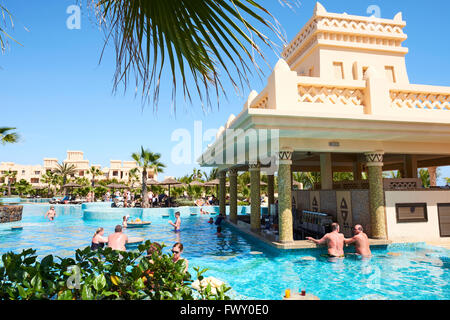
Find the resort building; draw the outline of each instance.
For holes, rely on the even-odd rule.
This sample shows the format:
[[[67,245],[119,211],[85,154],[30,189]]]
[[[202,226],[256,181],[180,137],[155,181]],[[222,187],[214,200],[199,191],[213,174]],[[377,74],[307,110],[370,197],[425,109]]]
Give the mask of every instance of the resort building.
[[[137,163],[134,161],[110,160],[110,167],[105,167],[103,168],[99,165],[90,165],[90,161],[84,158],[84,153],[81,151],[67,151],[67,158],[62,162],[66,164],[72,165],[77,169],[76,174],[72,176],[73,178],[84,177],[91,180],[93,175],[89,172],[91,167],[96,167],[102,171],[102,175],[94,177],[96,181],[108,179],[115,179],[121,182],[127,183],[130,179],[130,171],[135,168],[137,168]],[[58,163],[58,159],[54,158],[43,158],[43,165],[22,165],[11,162],[0,162],[0,183],[7,183],[7,178],[3,176],[9,171],[16,172],[16,176],[12,183],[23,179],[30,183],[36,187],[40,187],[44,186],[41,180],[43,175],[48,171],[52,171],[56,170]],[[150,168],[147,172],[149,179],[157,180],[157,174],[153,172]],[[138,172],[138,179],[141,180],[141,174]]]
[[[450,87],[410,84],[405,61],[408,49],[401,45],[408,37],[403,31],[406,24],[401,13],[390,19],[330,13],[318,2],[313,16],[286,47],[267,82],[267,86],[259,93],[252,91],[239,116],[231,115],[224,127],[219,129],[214,143],[208,147],[198,161],[203,166],[218,167],[220,176],[220,198],[221,212],[225,212],[225,182],[228,174],[230,186],[230,220],[237,224],[237,172],[251,171],[251,208],[250,229],[258,235],[261,229],[260,190],[260,172],[267,171],[269,207],[274,201],[274,174],[278,176],[278,245],[293,246],[296,227],[301,223],[303,211],[322,212],[331,216],[341,227],[341,232],[350,237],[352,225],[361,224],[372,239],[440,241],[450,235],[450,191],[442,188],[424,188],[418,176],[418,168],[430,168],[432,177],[436,167],[450,165]],[[311,190],[292,190],[292,172],[320,172],[321,183]],[[354,181],[333,182],[333,172],[353,172]],[[399,170],[402,179],[383,179],[383,171]]]

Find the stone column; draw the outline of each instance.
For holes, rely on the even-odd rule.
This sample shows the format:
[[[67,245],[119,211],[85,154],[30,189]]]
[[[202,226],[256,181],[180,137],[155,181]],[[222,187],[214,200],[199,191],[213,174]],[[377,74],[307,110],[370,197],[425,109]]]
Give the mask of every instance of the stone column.
[[[268,175],[268,212],[270,216],[272,213],[270,208],[272,203],[273,205],[274,203],[274,175]]]
[[[366,153],[366,163],[368,170],[369,192],[369,201],[371,228],[371,238],[378,239],[387,239],[386,224],[386,219],[384,195],[382,171],[383,163],[383,158],[384,152],[380,151],[375,152]]]
[[[320,154],[321,179],[321,189],[324,190],[332,190],[333,188],[333,177],[332,166],[331,153],[327,153],[323,154]]]
[[[293,242],[293,228],[292,205],[291,170],[292,160],[292,150],[279,151],[278,187],[279,225],[279,241],[283,243]]]
[[[225,171],[221,171],[218,173],[219,179],[219,199],[220,213],[224,215],[226,215],[226,173]]]
[[[230,221],[233,223],[237,224],[238,219],[237,214],[237,177],[238,171],[235,169],[230,169],[229,171],[230,191]]]
[[[430,179],[430,187],[434,187],[437,186],[437,168],[435,167],[429,167],[428,170],[429,175]]]
[[[253,164],[249,164],[251,196],[250,195],[251,203],[251,218],[250,216],[251,230],[254,232],[259,232],[261,224],[261,215],[260,202],[261,204],[260,195],[260,163]]]

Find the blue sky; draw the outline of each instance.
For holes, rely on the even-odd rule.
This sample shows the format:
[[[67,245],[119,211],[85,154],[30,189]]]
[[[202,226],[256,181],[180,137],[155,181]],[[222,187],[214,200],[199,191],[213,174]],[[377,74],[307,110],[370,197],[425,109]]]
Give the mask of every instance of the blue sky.
[[[139,150],[141,145],[162,154],[162,160],[168,167],[163,175],[181,176],[192,171],[196,164],[178,165],[171,162],[171,150],[178,142],[170,141],[173,130],[184,128],[193,133],[195,121],[202,121],[203,130],[218,128],[225,123],[230,113],[239,114],[250,89],[246,89],[241,95],[235,94],[230,84],[224,79],[225,88],[228,93],[228,100],[221,99],[220,107],[207,112],[203,111],[198,100],[193,99],[193,105],[185,104],[181,95],[177,99],[177,113],[173,113],[169,86],[163,86],[158,111],[154,112],[151,105],[142,108],[141,97],[135,97],[133,90],[112,94],[113,75],[115,68],[114,51],[108,47],[100,64],[99,60],[104,41],[103,35],[92,21],[94,17],[86,10],[82,10],[81,30],[70,30],[66,27],[67,7],[77,0],[0,0],[15,15],[15,28],[10,32],[23,46],[12,43],[7,53],[0,57],[0,125],[17,127],[22,139],[19,144],[0,146],[0,161],[12,161],[23,164],[42,164],[43,157],[54,157],[60,160],[65,159],[67,150],[81,150],[92,164],[108,166],[111,159],[130,160],[131,153]],[[450,2],[446,1],[354,0],[341,1],[323,0],[322,4],[331,12],[368,15],[367,8],[375,4],[381,9],[381,18],[392,18],[401,10],[407,23],[405,30],[409,38],[403,45],[411,49],[406,59],[411,83],[450,86],[450,43],[448,39]],[[312,15],[315,1],[304,0],[294,11],[280,5],[277,0],[261,1],[281,23],[289,42]],[[251,78],[252,88],[259,92],[265,85],[265,81],[255,77]],[[266,57],[272,67],[279,57],[270,50],[266,50]],[[442,177],[450,176],[450,168],[441,169]],[[266,78],[271,72],[266,66],[265,71]],[[163,80],[172,81],[167,73]]]

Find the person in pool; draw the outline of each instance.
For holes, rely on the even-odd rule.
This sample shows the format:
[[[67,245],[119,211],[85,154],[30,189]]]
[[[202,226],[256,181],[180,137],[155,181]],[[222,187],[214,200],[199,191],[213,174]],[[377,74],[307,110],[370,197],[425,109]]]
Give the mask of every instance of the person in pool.
[[[181,219],[180,218],[180,212],[176,212],[175,215],[175,219],[176,217],[175,223],[171,222],[173,221],[169,221],[169,225],[170,224],[175,227],[174,231],[176,232],[180,232]]]
[[[56,216],[55,206],[51,206],[49,210],[47,212],[45,216],[47,218],[51,221],[53,221]]]
[[[318,245],[328,245],[328,257],[336,257],[341,258],[345,257],[343,249],[344,247],[344,235],[341,233],[339,233],[339,223],[332,223],[331,228],[332,232],[325,235],[322,239],[318,240],[308,237],[306,239],[313,242]]]
[[[112,248],[113,250],[126,251],[126,247],[125,246],[128,242],[128,237],[126,234],[122,233],[122,226],[118,224],[115,228],[115,233],[111,234],[108,238],[108,247]]]
[[[223,236],[223,234],[221,233],[222,229],[221,226],[218,226],[217,229],[216,236]]]
[[[363,232],[363,227],[359,224],[354,226],[353,231],[354,235],[355,236],[350,239],[345,239],[344,241],[346,245],[353,244],[354,244],[355,248],[357,254],[362,256],[363,257],[370,257],[372,256],[370,248],[368,236]]]
[[[211,217],[208,222],[209,224],[213,224],[214,223],[214,219]]]
[[[183,251],[183,247],[182,243],[178,242],[174,244],[172,250],[173,255],[172,260],[175,263],[179,261],[180,260],[184,261],[185,265],[185,269],[184,271],[185,273],[188,269],[188,260],[180,257]]]
[[[91,250],[98,250],[99,248],[103,248],[106,242],[107,244],[108,240],[108,239],[103,237],[104,233],[104,229],[100,227],[100,228],[97,229],[92,239],[91,246]]]
[[[127,226],[128,216],[123,216],[122,226],[123,228],[127,228]]]

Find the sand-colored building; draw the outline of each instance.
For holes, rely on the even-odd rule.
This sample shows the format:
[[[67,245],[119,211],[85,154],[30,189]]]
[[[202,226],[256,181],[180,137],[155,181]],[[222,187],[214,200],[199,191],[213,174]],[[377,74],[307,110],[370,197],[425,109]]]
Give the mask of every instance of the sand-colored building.
[[[91,165],[88,159],[84,159],[84,153],[81,151],[67,151],[67,156],[63,163],[74,166],[76,169],[76,174],[72,177],[76,178],[81,177],[85,177],[91,181],[93,175],[89,172],[91,167],[95,167],[101,170],[102,175],[96,176],[95,180],[116,179],[121,182],[128,182],[130,178],[130,170],[137,168],[137,163],[134,161],[110,160],[110,167],[102,167],[99,165]],[[47,171],[54,171],[57,167],[58,159],[54,158],[43,158],[43,165],[23,165],[10,162],[0,162],[0,183],[7,183],[7,178],[3,177],[7,172],[12,171],[17,173],[14,182],[23,179],[30,183],[34,186],[39,187],[43,186],[42,177]],[[148,170],[148,179],[153,179],[157,180],[157,175],[152,170]],[[141,179],[141,175],[139,172],[139,180]]]
[[[269,204],[274,202],[273,188],[274,174],[278,176],[279,243],[292,246],[296,225],[304,210],[325,212],[341,225],[341,231],[350,237],[352,224],[361,223],[371,238],[395,240],[439,240],[450,236],[450,191],[436,188],[424,189],[417,173],[418,168],[433,168],[450,165],[450,87],[410,84],[405,61],[408,49],[401,45],[408,37],[403,31],[406,24],[401,13],[390,19],[330,13],[318,2],[312,17],[286,47],[267,82],[267,86],[259,93],[252,90],[239,116],[231,115],[225,125],[219,129],[215,141],[203,154],[199,161],[202,166],[218,167],[220,172],[220,193],[221,211],[225,212],[225,180],[228,172],[230,184],[230,221],[237,222],[237,197],[236,176],[239,171],[251,171],[251,231],[260,233],[260,173],[267,170],[269,179]],[[321,172],[321,183],[312,190],[294,191],[292,187],[292,172]],[[333,172],[352,172],[355,180],[339,183],[333,181]],[[383,179],[382,172],[400,170],[403,179]],[[268,153],[261,153],[259,149],[268,149]],[[261,142],[268,144],[263,148]]]

